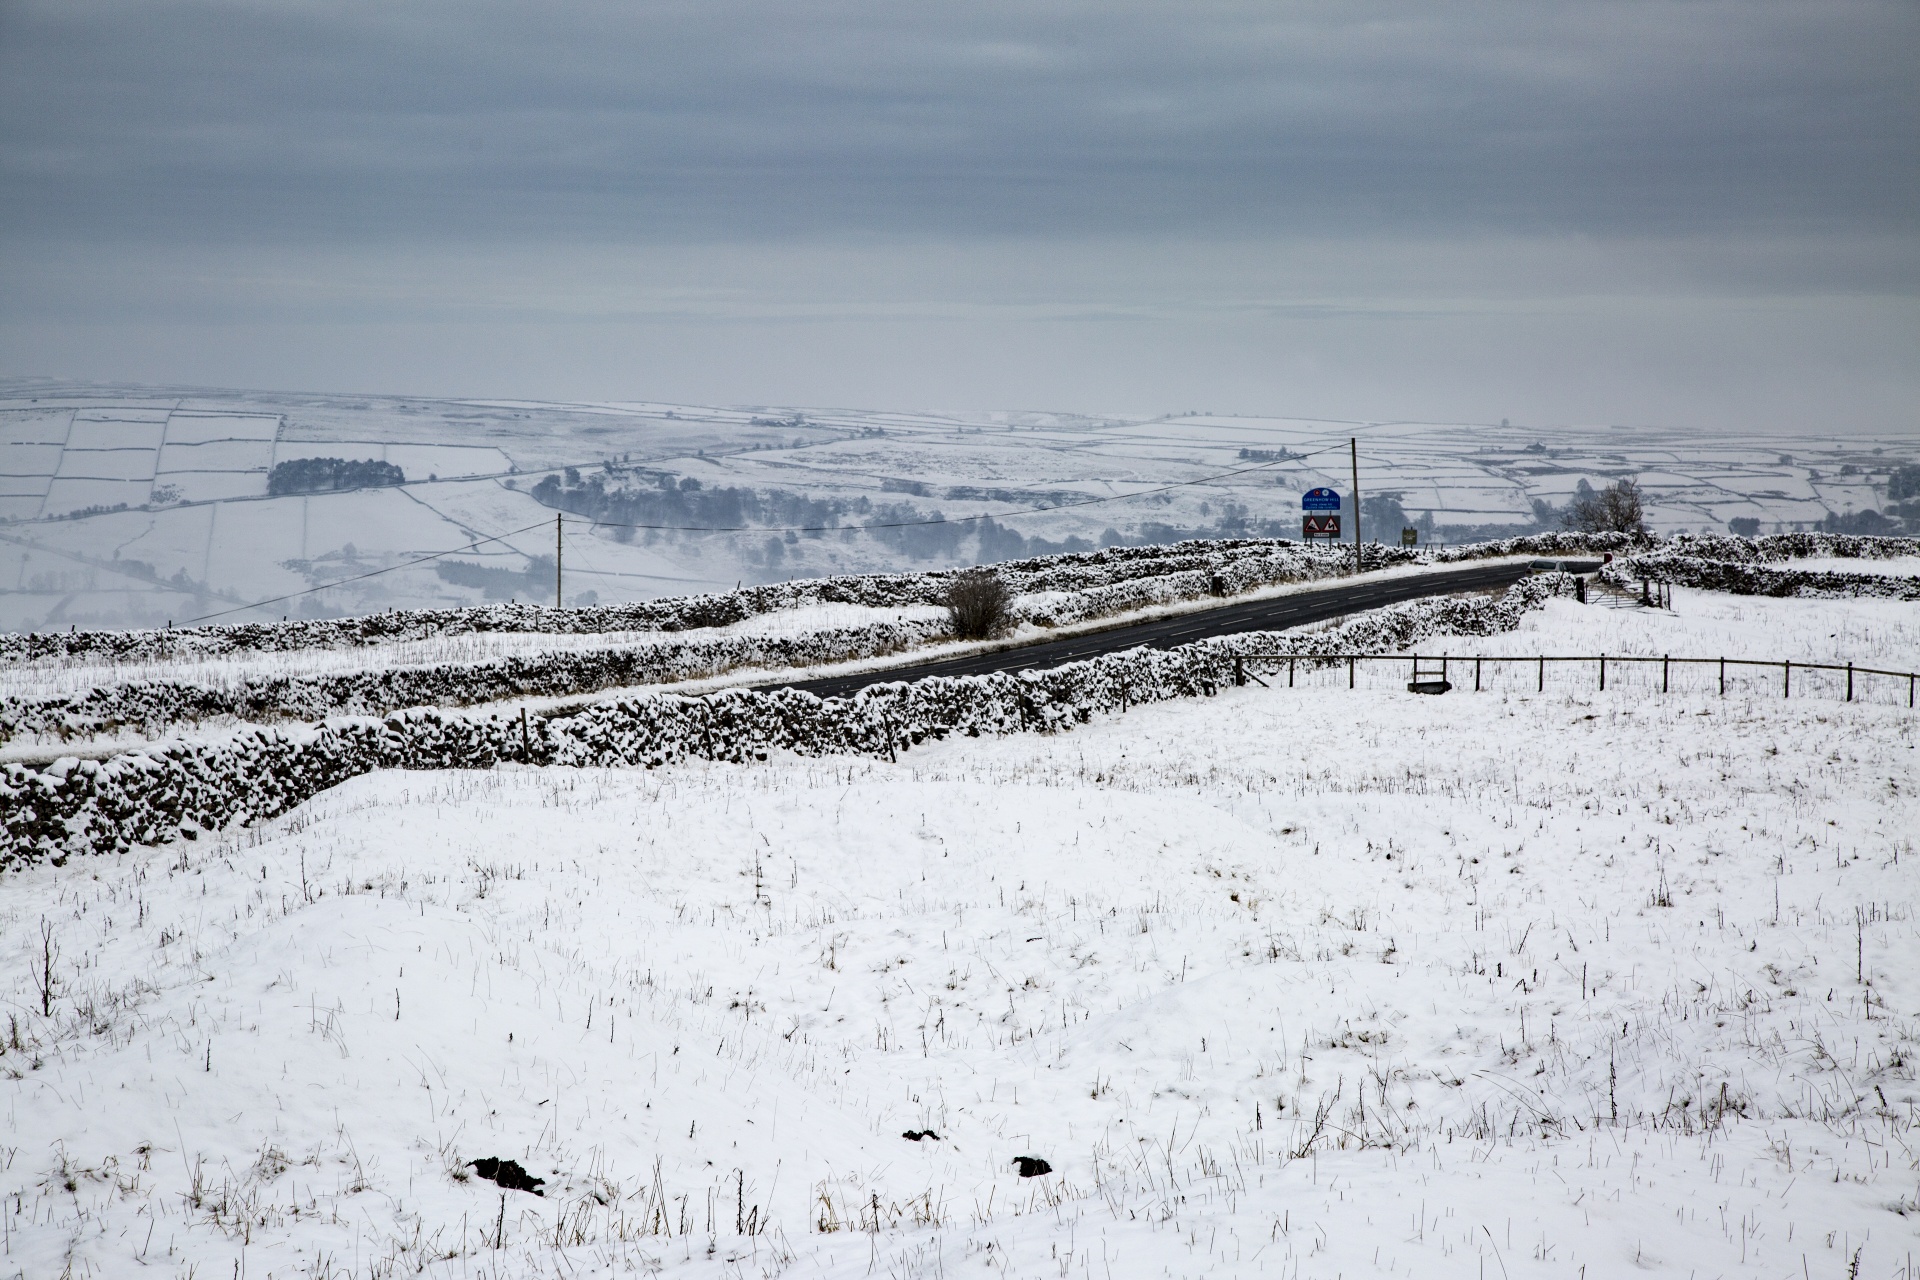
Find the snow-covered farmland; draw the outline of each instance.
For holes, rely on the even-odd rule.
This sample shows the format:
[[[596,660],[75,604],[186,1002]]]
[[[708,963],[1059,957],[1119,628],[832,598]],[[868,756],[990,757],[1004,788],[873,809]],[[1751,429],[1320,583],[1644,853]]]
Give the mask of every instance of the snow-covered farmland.
[[[372,775],[250,832],[10,874],[5,883],[4,1275],[552,1275],[943,1276],[986,1266],[1012,1276],[1907,1276],[1920,1208],[1913,1140],[1920,971],[1913,913],[1918,719],[1901,704],[1614,682],[1603,695],[1570,670],[1547,688],[1414,697],[1382,668],[1349,691],[1343,671],[1132,711],[1059,736],[947,740],[882,763],[780,759],[761,765]],[[1747,629],[1795,652],[1844,615],[1862,651],[1914,652],[1899,604],[1717,599],[1677,590],[1673,613],[1552,605],[1499,644],[1564,653],[1620,651],[1716,653]],[[516,1159],[545,1193],[502,1192],[466,1162]],[[1015,1158],[1043,1158],[1052,1171],[1022,1179]]]

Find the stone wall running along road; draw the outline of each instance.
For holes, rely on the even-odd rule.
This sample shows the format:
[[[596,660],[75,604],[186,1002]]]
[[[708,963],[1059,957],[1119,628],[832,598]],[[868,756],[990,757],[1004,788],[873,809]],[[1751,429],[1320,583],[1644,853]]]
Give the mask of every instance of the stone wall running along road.
[[[1014,644],[983,652],[823,678],[769,682],[826,697],[845,697],[871,685],[939,676],[958,676],[1049,667],[1142,646],[1165,649],[1205,638],[1252,631],[1269,631],[1300,627],[1357,612],[1435,595],[1502,588],[1528,575],[1529,564],[1519,560],[1440,572],[1376,578],[1307,589],[1280,596],[1251,600],[1034,643]]]

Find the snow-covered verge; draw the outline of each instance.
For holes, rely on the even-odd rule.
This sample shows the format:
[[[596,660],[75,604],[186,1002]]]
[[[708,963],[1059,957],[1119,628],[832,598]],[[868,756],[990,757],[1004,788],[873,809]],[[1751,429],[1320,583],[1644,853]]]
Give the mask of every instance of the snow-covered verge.
[[[1610,686],[1417,698],[1386,682],[1348,691],[1344,672],[1095,718],[1071,733],[927,742],[901,759],[789,757],[635,770],[518,769],[364,776],[271,823],[194,842],[9,873],[0,917],[7,1005],[4,1274],[267,1276],[1007,1276],[1898,1277],[1917,1244],[1915,799],[1920,723],[1904,707]],[[1581,650],[1596,609],[1528,615],[1549,649]],[[518,1160],[545,1193],[505,1192],[475,1175],[479,1157]],[[1653,611],[1620,612],[1608,625],[1664,627],[1676,651],[1711,647]],[[1760,627],[1789,601],[1743,600]],[[1044,1158],[1051,1173],[1020,1179],[1021,1156]]]
[[[12,762],[0,777],[0,865],[128,848],[278,815],[329,787],[375,769],[489,768],[499,762],[656,765],[692,756],[726,760],[764,759],[769,752],[888,754],[934,737],[1055,730],[1134,703],[1213,693],[1232,673],[1233,654],[1256,651],[1313,653],[1390,650],[1434,633],[1484,634],[1511,627],[1529,610],[1568,586],[1558,574],[1528,578],[1497,598],[1425,599],[1379,610],[1334,629],[1295,634],[1249,633],[1163,651],[1140,649],[1045,670],[873,686],[849,700],[825,700],[794,690],[728,690],[700,697],[660,693],[595,703],[534,717],[419,709],[381,718],[334,717],[312,727],[251,729],[221,740],[176,743],[101,760],[66,757],[42,768]]]

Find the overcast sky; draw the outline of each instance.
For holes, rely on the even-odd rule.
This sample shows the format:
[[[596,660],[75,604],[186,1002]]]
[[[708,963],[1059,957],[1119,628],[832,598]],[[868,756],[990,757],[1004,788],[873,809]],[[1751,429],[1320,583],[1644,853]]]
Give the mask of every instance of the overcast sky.
[[[297,389],[949,408],[1200,409],[1358,417],[1920,431],[1920,5],[1893,3],[1154,3],[807,3],[159,2],[0,0],[0,373]]]

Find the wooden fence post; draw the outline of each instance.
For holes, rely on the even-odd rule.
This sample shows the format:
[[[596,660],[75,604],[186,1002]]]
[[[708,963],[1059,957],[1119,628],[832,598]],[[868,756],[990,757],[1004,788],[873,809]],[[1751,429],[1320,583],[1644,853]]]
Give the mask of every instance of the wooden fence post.
[[[1544,655],[1540,655],[1538,659],[1538,691],[1544,693],[1544,680],[1545,660]]]
[[[1725,659],[1723,655],[1719,660],[1719,693],[1723,698],[1725,694]]]
[[[1606,656],[1603,654],[1599,656],[1599,682],[1598,686],[1600,691],[1604,693],[1606,678]]]
[[[1663,694],[1670,692],[1670,655],[1663,655],[1663,662],[1662,666],[1663,682],[1662,688]]]
[[[1295,666],[1296,658],[1290,654],[1288,664],[1288,688],[1292,689],[1294,685]]]
[[[1846,701],[1850,703],[1853,699],[1854,680],[1853,665],[1850,661],[1847,665],[1847,670]]]
[[[1790,692],[1791,664],[1790,660],[1783,661],[1783,698],[1790,697]]]
[[[1355,688],[1355,680],[1356,660],[1353,655],[1348,655],[1349,675],[1349,689]]]
[[[1244,660],[1242,656],[1236,655],[1233,663],[1234,677],[1234,683],[1237,687],[1244,686],[1245,682]]]
[[[1482,659],[1476,656],[1474,665],[1475,675],[1475,693],[1482,691],[1481,669],[1482,665]]]

